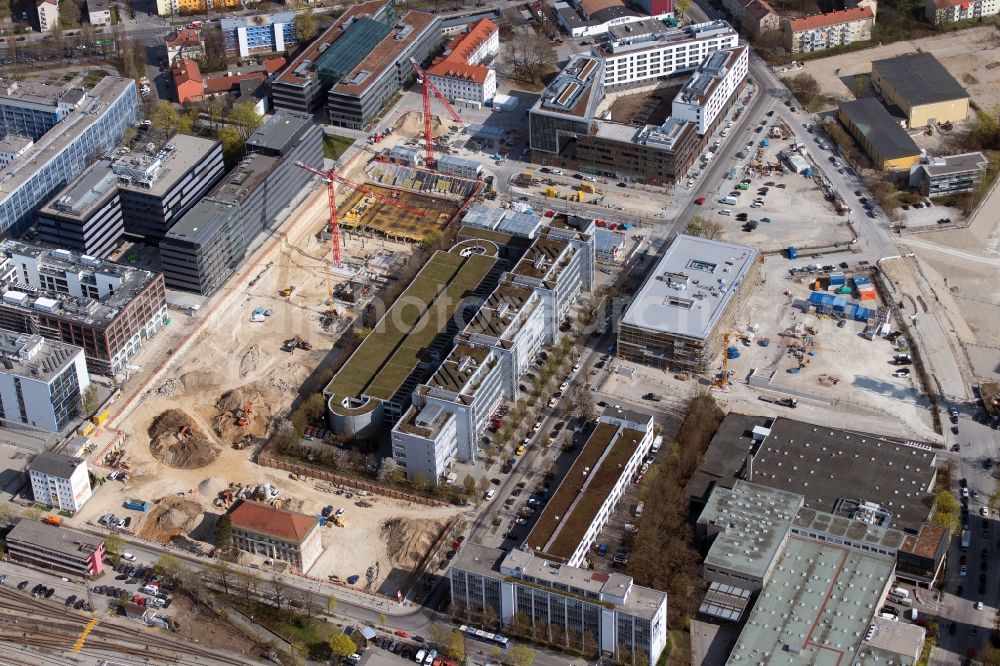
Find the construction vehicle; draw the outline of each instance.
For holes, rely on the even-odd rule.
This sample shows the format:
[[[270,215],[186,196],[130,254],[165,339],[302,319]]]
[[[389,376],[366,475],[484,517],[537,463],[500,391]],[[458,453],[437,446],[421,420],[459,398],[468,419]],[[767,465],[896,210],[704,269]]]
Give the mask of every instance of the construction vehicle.
[[[49,514],[44,517],[42,521],[43,523],[54,526],[61,526],[62,522],[62,517],[54,514]]]
[[[330,520],[335,526],[339,527],[346,528],[347,524],[346,519],[342,516],[334,516]]]
[[[308,351],[312,350],[312,344],[298,336],[296,336],[285,341],[285,342],[281,350],[290,352],[296,349]]]
[[[251,414],[252,402],[247,402],[244,407],[240,416],[237,422],[238,426],[243,427],[247,425]]]
[[[187,425],[182,425],[178,432],[178,439],[183,442],[191,428]]]
[[[295,289],[295,285],[289,285],[289,286],[281,290],[279,293],[281,297],[288,298],[293,293]]]
[[[795,409],[797,406],[797,399],[789,397],[783,398],[774,398],[770,396],[760,395],[759,400],[769,403],[787,407]]]

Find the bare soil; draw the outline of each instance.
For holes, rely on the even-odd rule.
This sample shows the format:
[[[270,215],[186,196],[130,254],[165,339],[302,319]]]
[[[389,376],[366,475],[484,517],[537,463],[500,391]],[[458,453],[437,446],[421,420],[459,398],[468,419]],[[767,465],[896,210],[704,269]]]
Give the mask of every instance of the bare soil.
[[[215,460],[219,453],[218,446],[208,439],[205,433],[192,418],[180,409],[172,409],[158,415],[149,428],[150,451],[161,462],[174,468],[189,469],[203,467]]]
[[[195,500],[179,496],[163,498],[158,505],[144,521],[139,536],[145,539],[168,543],[175,537],[185,535],[196,527],[202,516],[203,512],[201,504]]]

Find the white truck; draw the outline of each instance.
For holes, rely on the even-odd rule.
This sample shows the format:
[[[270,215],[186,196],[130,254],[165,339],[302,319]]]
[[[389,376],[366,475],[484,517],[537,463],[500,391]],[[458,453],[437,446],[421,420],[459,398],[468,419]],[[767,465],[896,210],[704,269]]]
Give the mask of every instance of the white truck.
[[[738,201],[737,197],[730,195],[720,198],[719,203],[727,205],[736,205]]]

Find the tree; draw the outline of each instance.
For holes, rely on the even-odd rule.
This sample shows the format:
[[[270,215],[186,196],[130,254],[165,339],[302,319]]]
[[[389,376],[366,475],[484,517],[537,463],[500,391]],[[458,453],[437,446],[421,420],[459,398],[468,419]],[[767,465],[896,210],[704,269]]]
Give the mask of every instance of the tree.
[[[859,99],[868,95],[867,94],[869,89],[869,82],[865,74],[858,74],[853,77],[851,83],[851,90],[855,97]]]
[[[301,43],[309,42],[315,37],[318,32],[318,23],[317,18],[311,8],[303,12],[297,14],[295,18],[295,30],[297,39]]]
[[[465,635],[457,629],[452,629],[447,646],[447,652],[449,657],[457,661],[464,661],[466,656]]]
[[[78,34],[79,45],[89,47],[93,45],[95,41],[94,31],[92,25],[89,23],[84,23],[81,28]]]
[[[947,489],[942,489],[936,494],[934,508],[931,519],[931,523],[944,527],[953,533],[958,531],[961,524],[961,519],[960,514],[961,508],[959,503],[952,492]]]
[[[692,0],[676,0],[675,5],[675,10],[678,16],[679,17],[684,17],[691,8],[692,4]]]
[[[287,592],[288,589],[283,580],[278,574],[273,574],[270,583],[270,598],[276,608],[280,611],[283,605],[288,603]]]
[[[220,560],[206,567],[206,571],[215,576],[222,585],[225,594],[230,594],[230,582],[232,578],[232,571],[228,563],[224,560]]]
[[[46,509],[40,505],[34,504],[25,511],[25,517],[30,520],[38,523],[46,513]]]
[[[226,106],[222,97],[215,96],[208,101],[207,110],[210,124],[213,130],[218,130],[223,121]]]
[[[153,129],[162,134],[169,135],[177,131],[180,120],[180,115],[176,107],[170,102],[162,100],[156,103],[150,119]]]
[[[218,131],[217,136],[221,143],[227,167],[230,168],[243,159],[245,142],[240,135],[236,128],[229,126],[224,126]]]
[[[253,102],[248,101],[238,103],[234,106],[227,119],[229,125],[235,127],[244,142],[263,124],[263,117],[257,110]]]
[[[217,547],[224,552],[228,552],[232,547],[232,523],[229,514],[223,514],[217,519],[215,527],[215,542]]]
[[[160,555],[154,565],[153,569],[157,576],[169,580],[175,580],[180,570],[180,565],[176,557],[168,553],[165,553]]]
[[[695,214],[691,219],[685,228],[684,233],[688,235],[701,237],[713,240],[717,240],[721,239],[723,232],[723,228],[721,224],[706,219]]]
[[[580,385],[575,392],[575,403],[577,411],[584,420],[591,421],[596,418],[596,408],[591,394],[589,390],[586,386]]]
[[[0,525],[6,525],[10,523],[12,518],[14,514],[14,510],[10,504],[6,502],[0,502]]]
[[[293,656],[296,665],[304,664],[309,654],[309,650],[307,644],[301,640],[296,640],[291,643]]]
[[[451,634],[451,628],[447,625],[441,622],[432,622],[429,628],[430,638],[431,643],[440,649],[443,649],[449,642]]]
[[[476,480],[472,474],[467,474],[463,481],[463,487],[467,495],[471,495],[475,493],[476,487]]]
[[[179,133],[188,134],[193,134],[195,131],[195,126],[200,114],[200,110],[197,105],[192,105],[185,108],[184,113],[179,116],[177,129]]]
[[[510,648],[509,656],[511,663],[515,666],[532,666],[535,660],[536,655],[535,651],[523,644],[519,643]]]
[[[98,400],[96,387],[95,383],[91,383],[86,390],[80,394],[80,415],[85,418],[91,417],[99,405]]]
[[[479,478],[479,485],[481,492],[485,493],[489,489],[490,485],[490,480],[484,476]]]
[[[381,460],[378,472],[378,481],[383,484],[390,484],[394,482],[398,476],[400,469],[398,464],[395,459],[390,456],[387,456]]]
[[[343,633],[337,633],[332,636],[329,643],[331,651],[335,656],[346,657],[356,652],[357,647],[350,637]]]
[[[330,597],[327,602],[327,608],[329,613],[335,613],[337,606],[337,601],[336,597]]]
[[[125,545],[124,539],[120,536],[116,534],[109,534],[105,539],[105,549],[113,566],[117,566],[120,560],[121,554]]]
[[[787,86],[795,96],[803,105],[807,106],[817,99],[820,92],[820,87],[816,79],[812,76],[803,72],[787,80]]]

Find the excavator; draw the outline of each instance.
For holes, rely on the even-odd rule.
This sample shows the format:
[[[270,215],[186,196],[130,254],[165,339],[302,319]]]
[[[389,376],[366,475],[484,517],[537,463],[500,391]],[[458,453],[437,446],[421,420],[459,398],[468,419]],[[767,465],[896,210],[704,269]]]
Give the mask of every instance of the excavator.
[[[247,402],[244,407],[242,413],[239,418],[237,422],[238,426],[243,427],[248,424],[249,417],[251,414],[252,402]]]
[[[183,442],[186,438],[186,436],[190,429],[188,425],[183,425],[178,432],[178,439]]]

